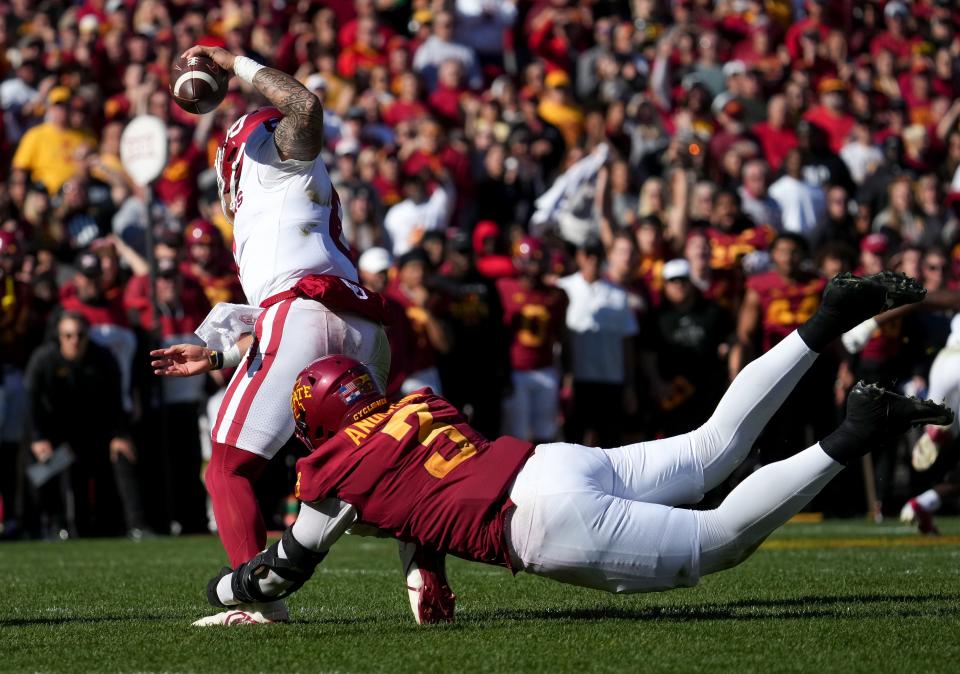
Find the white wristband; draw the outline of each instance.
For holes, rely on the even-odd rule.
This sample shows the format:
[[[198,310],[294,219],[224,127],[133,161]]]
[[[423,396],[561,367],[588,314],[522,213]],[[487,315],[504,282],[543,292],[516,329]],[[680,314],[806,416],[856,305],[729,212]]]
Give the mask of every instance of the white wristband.
[[[243,354],[240,353],[239,342],[229,347],[227,350],[223,352],[223,368],[233,368],[240,364]]]
[[[235,57],[233,69],[237,77],[246,82],[252,84],[253,78],[258,71],[266,67],[250,58],[242,56]]]

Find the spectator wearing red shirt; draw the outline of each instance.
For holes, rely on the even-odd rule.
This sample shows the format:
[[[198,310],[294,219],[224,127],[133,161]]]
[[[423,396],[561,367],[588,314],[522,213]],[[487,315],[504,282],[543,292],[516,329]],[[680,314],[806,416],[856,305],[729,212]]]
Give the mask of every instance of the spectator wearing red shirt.
[[[917,61],[909,72],[903,75],[899,80],[904,102],[907,106],[909,122],[913,124],[919,124],[929,127],[934,127],[939,120],[934,118],[932,109],[933,95],[929,70],[929,63],[925,61]]]
[[[155,197],[176,214],[196,215],[197,191],[197,177],[206,165],[206,158],[203,149],[204,142],[197,142],[185,127],[175,124],[168,127],[169,158],[163,172],[153,186]]]
[[[425,120],[419,124],[413,150],[402,164],[402,172],[408,176],[420,175],[425,169],[428,175],[436,174],[445,168],[456,188],[458,208],[462,207],[465,197],[472,192],[472,178],[469,160],[462,152],[447,142],[443,129],[435,120]]]
[[[426,288],[425,280],[428,258],[422,248],[415,248],[400,256],[397,263],[398,272],[394,283],[387,288],[387,295],[403,307],[413,329],[414,337],[408,375],[401,387],[401,393],[407,394],[426,386],[439,393],[441,388],[439,373],[436,366],[436,353],[447,353],[450,348],[448,329],[440,317],[443,299]]]
[[[581,37],[584,18],[580,8],[567,6],[572,3],[567,0],[559,0],[545,7],[529,19],[529,31],[527,35],[530,47],[535,54],[546,62],[548,70],[561,70],[567,72],[572,72],[576,55],[583,45]]]
[[[931,85],[935,95],[954,100],[960,93],[960,79],[954,62],[954,58],[949,49],[940,47],[936,53],[934,59],[934,68]]]
[[[390,27],[379,22],[377,16],[377,12],[374,0],[355,0],[353,7],[356,15],[351,19],[341,23],[342,27],[338,33],[338,41],[340,48],[345,49],[356,44],[361,22],[366,19],[375,22],[375,30],[379,39],[379,44],[385,44],[397,34]]]
[[[354,79],[361,73],[367,73],[375,66],[387,64],[387,55],[384,49],[385,42],[378,32],[378,25],[376,20],[368,17],[359,19],[357,24],[356,37],[353,43],[342,50],[337,61],[337,70],[343,77]]]
[[[184,244],[186,251],[186,258],[181,265],[181,271],[185,277],[194,281],[202,288],[211,306],[220,302],[242,302],[243,294],[236,268],[225,247],[219,230],[212,223],[199,218],[190,222],[184,233]]]
[[[420,119],[428,115],[427,107],[420,101],[420,84],[416,75],[411,72],[405,72],[399,76],[399,90],[397,98],[388,104],[382,111],[382,120],[390,126],[394,127],[402,122]]]
[[[891,52],[900,66],[906,66],[912,54],[914,41],[907,35],[906,22],[909,15],[907,7],[898,0],[893,0],[884,6],[884,17],[887,30],[874,37],[870,43],[870,54],[875,57],[881,51],[885,50]]]
[[[60,303],[64,311],[79,313],[90,323],[90,339],[110,351],[116,360],[121,374],[124,407],[128,412],[132,410],[131,383],[133,361],[137,342],[128,320],[121,296],[107,297],[102,288],[102,270],[100,258],[95,253],[87,252],[80,255],[77,262],[77,272],[72,280],[63,285],[60,290]]]
[[[807,0],[804,6],[807,12],[807,17],[790,25],[786,33],[784,42],[792,59],[797,60],[801,59],[803,55],[801,40],[804,36],[808,36],[821,43],[826,41],[830,29],[823,22],[824,8],[827,0]]]
[[[829,78],[824,80],[819,84],[820,104],[811,109],[804,115],[804,119],[819,127],[826,134],[829,148],[832,153],[837,155],[846,142],[855,122],[854,118],[844,111],[846,85],[841,80],[834,78]]]
[[[767,119],[753,127],[753,132],[760,142],[763,153],[773,172],[779,170],[787,153],[793,148],[797,147],[797,137],[795,131],[787,126],[787,111],[786,98],[779,94],[771,97],[767,106]]]
[[[776,86],[783,78],[784,64],[774,47],[774,42],[771,36],[772,28],[767,21],[761,21],[750,28],[749,37],[736,45],[733,54],[734,58],[742,61],[751,68],[760,73],[765,84],[769,86]]]
[[[440,64],[438,71],[438,81],[437,86],[428,98],[428,104],[431,110],[441,122],[451,126],[457,126],[462,124],[463,114],[461,107],[461,101],[464,97],[471,96],[463,84],[462,67],[459,61],[452,59],[448,59]]]

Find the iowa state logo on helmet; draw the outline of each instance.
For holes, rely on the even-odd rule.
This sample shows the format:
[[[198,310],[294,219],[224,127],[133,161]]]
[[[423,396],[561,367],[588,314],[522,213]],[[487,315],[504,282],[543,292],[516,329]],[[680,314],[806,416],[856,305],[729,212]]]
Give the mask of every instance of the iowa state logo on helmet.
[[[311,386],[302,383],[302,378],[298,378],[291,395],[291,409],[295,418],[297,418],[299,413],[305,412],[305,406],[303,401],[312,397],[311,392]]]

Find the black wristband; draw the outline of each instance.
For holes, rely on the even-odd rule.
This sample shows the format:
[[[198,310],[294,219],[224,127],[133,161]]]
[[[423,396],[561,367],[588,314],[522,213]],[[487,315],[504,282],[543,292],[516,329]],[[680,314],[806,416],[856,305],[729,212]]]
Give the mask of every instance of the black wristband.
[[[208,356],[208,359],[211,365],[211,370],[218,370],[223,368],[224,362],[224,356],[222,352],[214,350],[211,350]]]

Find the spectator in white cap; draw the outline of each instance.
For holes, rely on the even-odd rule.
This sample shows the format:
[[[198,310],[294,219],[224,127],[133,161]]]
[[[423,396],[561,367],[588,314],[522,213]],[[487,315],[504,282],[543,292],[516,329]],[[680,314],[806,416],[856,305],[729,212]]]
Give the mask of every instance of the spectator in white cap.
[[[727,344],[733,325],[730,314],[713,301],[705,298],[691,281],[691,265],[686,259],[678,258],[666,262],[663,268],[663,302],[645,321],[640,340],[640,364],[658,409],[655,431],[664,433],[702,423],[708,418],[722,394],[725,386],[725,360]]]
[[[912,55],[913,42],[908,34],[907,27],[907,21],[909,13],[906,5],[898,0],[893,0],[884,6],[884,17],[887,30],[874,37],[870,43],[870,50],[871,56],[875,57],[882,51],[889,51],[895,57],[898,67],[904,68],[908,66]]]
[[[556,285],[566,292],[569,299],[566,316],[570,348],[571,373],[564,386],[571,385],[574,403],[573,412],[567,420],[566,430],[567,441],[588,444],[595,440],[603,445],[616,446],[620,443],[624,414],[635,414],[637,402],[633,379],[634,371],[632,340],[638,331],[637,321],[625,290],[604,279],[600,274],[600,265],[605,251],[599,243],[589,239],[578,247],[576,258],[578,271],[557,281]]]
[[[394,260],[390,252],[383,247],[371,247],[359,256],[357,265],[361,284],[369,290],[380,293],[387,308],[388,321],[385,327],[391,350],[391,365],[386,392],[389,396],[398,392],[408,375],[412,361],[411,354],[416,339],[416,335],[403,306],[385,292],[389,283]]]
[[[393,259],[389,251],[381,247],[372,247],[361,254],[358,260],[358,267],[361,284],[373,291],[382,293],[386,287],[388,280],[388,272],[393,263]]]

